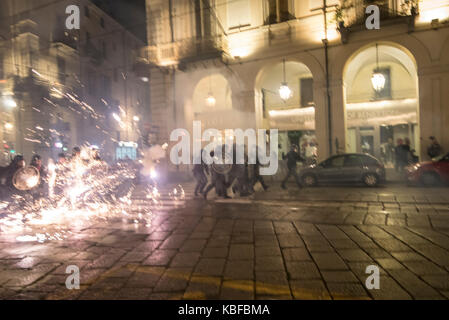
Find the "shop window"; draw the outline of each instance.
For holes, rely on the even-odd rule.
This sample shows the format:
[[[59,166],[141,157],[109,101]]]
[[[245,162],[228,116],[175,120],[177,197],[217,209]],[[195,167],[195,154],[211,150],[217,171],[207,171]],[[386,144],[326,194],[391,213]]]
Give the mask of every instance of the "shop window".
[[[313,78],[302,78],[304,79],[300,79],[300,91],[301,107],[305,107],[312,106],[314,105],[313,86]]]

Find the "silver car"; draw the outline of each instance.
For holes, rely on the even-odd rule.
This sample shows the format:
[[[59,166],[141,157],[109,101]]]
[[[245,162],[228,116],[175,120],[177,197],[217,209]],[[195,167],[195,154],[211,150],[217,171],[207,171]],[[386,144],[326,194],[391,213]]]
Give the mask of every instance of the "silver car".
[[[312,165],[302,168],[299,174],[303,185],[309,187],[314,186],[320,183],[345,182],[361,182],[368,186],[375,186],[385,181],[385,169],[383,164],[373,156],[366,154],[342,154],[333,156],[322,162],[316,165]]]

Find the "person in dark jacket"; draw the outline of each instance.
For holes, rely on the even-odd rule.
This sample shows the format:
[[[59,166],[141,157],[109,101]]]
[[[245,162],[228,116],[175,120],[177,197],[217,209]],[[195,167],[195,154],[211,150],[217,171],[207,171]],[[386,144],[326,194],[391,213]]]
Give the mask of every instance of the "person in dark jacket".
[[[203,195],[204,189],[205,185],[206,186],[207,182],[207,178],[206,174],[209,174],[209,170],[207,164],[203,161],[202,156],[201,156],[200,163],[198,164],[194,164],[193,171],[194,178],[198,181],[197,182],[195,189],[195,196],[198,196],[198,192]],[[202,152],[201,150],[201,155],[202,155],[203,150]]]
[[[15,172],[26,165],[25,161],[22,155],[16,155],[10,164],[6,167],[2,168],[0,175],[1,192],[1,196],[4,198],[19,191],[13,186],[13,179]]]
[[[258,182],[260,182],[264,190],[266,191],[269,187],[265,182],[262,175],[260,175],[260,165],[261,165],[259,160],[258,153],[260,152],[258,147],[256,146],[253,151],[254,153],[255,151],[255,161],[256,161],[253,168],[253,173],[252,188]]]
[[[220,196],[226,199],[230,198],[227,194],[226,182],[226,178],[225,175],[219,173],[215,170],[212,167],[210,171],[211,177],[211,181],[210,183],[204,191],[203,193],[203,197],[207,200],[207,195],[214,187],[218,196]],[[214,157],[214,151],[210,152],[211,157]]]
[[[281,184],[282,189],[286,189],[286,185],[285,184],[291,176],[294,176],[297,185],[300,189],[302,187],[301,184],[299,177],[296,171],[297,163],[299,161],[303,161],[303,160],[298,153],[298,149],[296,145],[292,145],[290,151],[285,156],[283,153],[283,160],[287,159],[287,164],[288,172]]]
[[[440,144],[438,142],[434,136],[432,136],[428,139],[430,139],[431,143],[427,149],[427,153],[430,158],[432,159],[437,157],[442,153],[442,149]]]
[[[41,156],[37,154],[34,154],[31,160],[30,165],[31,166],[33,166],[38,169],[39,173],[39,184],[34,188],[36,196],[42,196],[46,194],[47,178],[47,170],[45,166],[43,165]]]

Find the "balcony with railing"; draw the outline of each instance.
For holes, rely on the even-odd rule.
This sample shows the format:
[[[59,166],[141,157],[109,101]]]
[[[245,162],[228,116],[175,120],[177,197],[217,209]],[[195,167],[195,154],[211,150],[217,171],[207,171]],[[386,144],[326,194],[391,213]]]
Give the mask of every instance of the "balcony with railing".
[[[376,5],[379,9],[381,25],[383,26],[403,24],[408,26],[408,31],[410,32],[414,30],[415,22],[415,18],[419,13],[418,0],[411,0],[406,3],[403,3],[399,1],[393,2],[386,0],[347,0],[341,1],[341,5],[337,7],[336,15],[336,19],[338,23],[338,29],[340,32],[344,43],[346,42],[349,34],[357,31],[366,30],[365,24],[368,17],[372,13],[366,14],[366,8],[371,5]]]
[[[185,65],[196,61],[214,59],[221,59],[227,51],[227,43],[225,35],[218,35],[199,38],[189,38],[183,39],[173,42],[151,46],[147,46],[141,56],[145,58],[149,63],[161,66],[178,65]]]

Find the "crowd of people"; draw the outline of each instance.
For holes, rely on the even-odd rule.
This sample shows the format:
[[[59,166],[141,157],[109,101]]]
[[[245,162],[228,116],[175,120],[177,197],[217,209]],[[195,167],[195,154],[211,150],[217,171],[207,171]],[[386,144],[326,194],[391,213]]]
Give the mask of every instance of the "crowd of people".
[[[16,155],[8,166],[4,167],[0,167],[0,200],[4,200],[9,198],[14,195],[23,195],[26,193],[36,199],[41,197],[48,196],[48,183],[49,175],[48,168],[43,163],[42,157],[38,154],[34,154],[31,159],[29,166],[35,167],[39,174],[39,178],[37,184],[30,190],[22,191],[24,190],[18,190],[14,183],[14,176],[19,170],[26,167],[26,161],[22,155]],[[78,147],[74,147],[71,155],[68,156],[64,153],[59,153],[58,156],[55,168],[57,175],[62,176],[68,171],[70,170],[69,165],[75,165],[77,161],[85,161],[81,159],[81,149]],[[101,161],[97,150],[92,150],[92,160]]]
[[[419,162],[419,157],[415,154],[415,150],[411,148],[410,138],[398,138],[395,146],[393,141],[390,137],[387,142],[382,145],[381,151],[381,155],[382,161],[386,164],[390,163],[394,165],[395,170],[398,172],[402,172],[405,167],[411,164]],[[430,143],[427,149],[427,154],[430,159],[435,158],[442,154],[442,148],[435,137],[429,137]]]
[[[193,175],[197,182],[195,189],[195,196],[201,195],[206,199],[209,192],[214,188],[217,195],[226,199],[231,197],[228,194],[228,188],[232,190],[234,194],[237,194],[242,197],[251,195],[255,192],[256,184],[259,183],[261,188],[265,191],[269,188],[260,172],[261,164],[257,155],[259,149],[255,146],[252,151],[255,156],[255,164],[249,164],[247,155],[243,164],[236,164],[235,157],[233,164],[228,172],[225,173],[219,170],[213,165],[208,166],[203,159],[193,166]],[[297,145],[292,145],[290,151],[286,154],[281,155],[287,163],[287,173],[281,184],[282,189],[286,189],[286,184],[289,178],[293,176],[298,187],[302,187],[301,182],[296,170],[297,162],[308,162],[304,158],[299,155]],[[208,176],[210,176],[210,182],[208,185]],[[209,155],[214,156],[213,150]],[[234,158],[236,153],[234,152]]]

